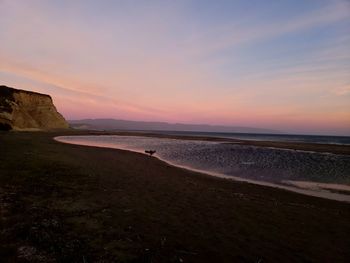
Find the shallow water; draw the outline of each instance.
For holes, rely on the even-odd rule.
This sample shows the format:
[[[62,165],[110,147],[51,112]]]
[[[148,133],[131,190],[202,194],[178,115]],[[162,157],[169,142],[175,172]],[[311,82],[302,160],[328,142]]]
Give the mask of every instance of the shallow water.
[[[114,136],[65,136],[59,137],[59,141],[77,144],[107,147],[124,149],[142,152],[145,150],[156,150],[157,157],[176,165],[207,172],[228,176],[239,177],[245,179],[278,184],[288,184],[293,185],[293,181],[298,182],[302,181],[333,184],[341,184],[346,185],[350,184],[350,156],[322,153],[290,150],[217,142],[144,137],[138,136]]]
[[[298,142],[324,144],[350,145],[350,136],[337,136],[315,135],[304,135],[282,134],[267,134],[245,133],[238,133],[216,132],[205,132],[183,131],[152,131],[152,133],[171,135],[188,136],[198,136],[211,137],[224,138],[244,140],[265,141],[286,142]],[[148,130],[144,132],[149,132]]]

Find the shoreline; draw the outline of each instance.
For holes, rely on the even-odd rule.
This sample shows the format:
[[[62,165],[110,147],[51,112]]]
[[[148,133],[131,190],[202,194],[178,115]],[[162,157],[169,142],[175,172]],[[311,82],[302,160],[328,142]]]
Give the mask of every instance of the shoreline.
[[[0,144],[5,154],[0,155],[0,224],[2,231],[0,237],[0,258],[5,262],[123,262],[127,263],[144,262],[185,262],[189,263],[234,262],[257,262],[258,258],[265,262],[347,262],[350,257],[348,246],[350,239],[350,203],[336,201],[299,194],[275,188],[230,180],[226,180],[172,166],[158,159],[125,150],[82,146],[56,142],[53,137],[67,135],[80,135],[71,131],[53,132],[16,132],[0,133]]]
[[[350,186],[339,184],[331,184],[321,183],[309,181],[285,181],[284,184],[279,184],[265,181],[261,181],[249,179],[244,178],[236,176],[232,176],[214,172],[193,168],[183,165],[175,164],[156,155],[152,157],[154,157],[161,161],[174,167],[180,168],[198,173],[218,178],[248,183],[260,186],[265,186],[284,190],[300,194],[342,202],[350,203]],[[77,143],[66,141],[63,139],[60,140],[60,137],[66,137],[64,136],[59,136],[52,138],[57,142],[75,145],[79,145],[89,147],[107,148],[139,153],[147,156],[149,156],[142,151],[120,147],[121,146],[111,147],[111,145],[88,144]],[[343,190],[342,186],[347,186],[344,191],[349,193],[347,194],[343,194],[335,192],[332,192],[333,188],[336,190]],[[319,186],[316,191],[311,189],[316,185]],[[122,135],[116,135],[119,136],[124,136]],[[311,186],[313,187],[306,187]]]
[[[107,131],[75,130],[71,132],[77,135],[109,135],[132,136],[136,136],[173,139],[190,140],[208,141],[217,142],[230,143],[261,147],[269,147],[273,148],[291,150],[302,151],[315,152],[329,154],[350,155],[350,145],[332,144],[313,143],[301,142],[284,142],[270,141],[248,140],[227,138],[217,137],[199,136],[177,135],[163,134],[148,132],[122,131],[109,132]]]

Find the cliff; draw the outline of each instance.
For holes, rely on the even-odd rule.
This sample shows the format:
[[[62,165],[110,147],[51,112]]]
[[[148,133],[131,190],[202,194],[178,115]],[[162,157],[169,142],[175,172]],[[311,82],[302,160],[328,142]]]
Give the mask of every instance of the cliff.
[[[40,130],[61,129],[65,129],[69,127],[69,125],[60,113],[58,113],[54,105],[51,96],[34,92],[16,89],[5,86],[0,86],[0,130]]]

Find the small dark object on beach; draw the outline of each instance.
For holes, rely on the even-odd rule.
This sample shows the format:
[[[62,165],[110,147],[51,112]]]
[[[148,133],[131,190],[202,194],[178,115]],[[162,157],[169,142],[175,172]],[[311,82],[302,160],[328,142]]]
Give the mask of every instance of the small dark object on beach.
[[[151,156],[155,153],[157,152],[154,150],[145,150],[145,153],[149,154]]]

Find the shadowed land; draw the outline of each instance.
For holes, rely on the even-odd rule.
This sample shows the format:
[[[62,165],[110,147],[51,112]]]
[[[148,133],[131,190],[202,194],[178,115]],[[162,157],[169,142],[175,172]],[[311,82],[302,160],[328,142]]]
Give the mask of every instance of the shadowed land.
[[[216,178],[173,167],[157,159],[142,154],[120,150],[63,144],[55,141],[51,138],[60,135],[84,134],[73,132],[49,133],[11,133],[0,133],[1,154],[0,159],[0,256],[3,262],[97,262],[259,262],[327,262],[347,262],[350,257],[348,245],[350,241],[350,204],[306,196],[267,187]]]

